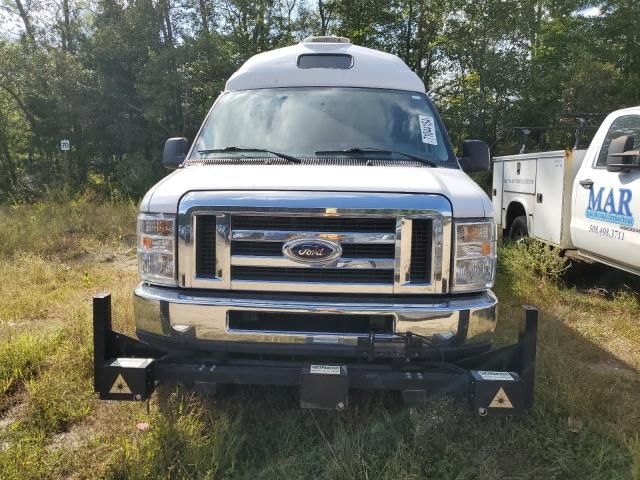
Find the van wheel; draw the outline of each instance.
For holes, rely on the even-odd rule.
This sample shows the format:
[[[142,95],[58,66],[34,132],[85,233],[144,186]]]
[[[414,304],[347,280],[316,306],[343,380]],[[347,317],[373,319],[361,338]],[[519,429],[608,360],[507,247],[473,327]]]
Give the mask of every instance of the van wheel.
[[[508,237],[510,241],[517,243],[521,243],[528,235],[528,231],[527,222],[526,216],[520,216],[515,218],[509,230]]]

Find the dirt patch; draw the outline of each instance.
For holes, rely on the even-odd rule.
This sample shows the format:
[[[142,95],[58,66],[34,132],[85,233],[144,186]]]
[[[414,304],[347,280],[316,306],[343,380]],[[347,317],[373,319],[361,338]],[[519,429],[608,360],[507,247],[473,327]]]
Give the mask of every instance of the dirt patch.
[[[4,430],[20,419],[26,411],[27,405],[26,399],[21,396],[16,398],[16,402],[6,410],[0,418],[0,432]]]
[[[76,451],[82,448],[96,443],[103,444],[112,434],[112,427],[117,424],[121,430],[135,431],[137,420],[129,418],[129,415],[125,413],[127,405],[114,405],[114,402],[107,402],[95,400],[92,411],[87,417],[71,425],[67,431],[57,433],[51,436],[46,449],[52,452],[61,450],[68,451]]]
[[[19,394],[13,397],[14,402],[0,415],[0,435],[3,433],[16,422],[23,418],[27,409],[27,402],[24,394]],[[7,441],[2,441],[0,444],[0,451],[4,451],[10,447],[10,443]]]
[[[588,364],[586,367],[596,373],[616,376],[633,381],[640,381],[640,373],[624,364],[616,362],[610,359]]]
[[[110,254],[110,256],[105,258],[104,262],[111,263],[117,268],[122,270],[129,271],[133,271],[137,272],[138,267],[137,262],[137,257],[128,252],[125,253],[116,253]]]
[[[69,430],[65,432],[58,433],[52,436],[51,441],[48,446],[49,451],[64,450],[76,450],[84,445],[96,436],[96,426],[91,422],[81,422],[71,426]]]
[[[101,248],[90,251],[85,249],[81,252],[77,252],[72,256],[65,259],[70,269],[83,264],[113,264],[115,268],[120,268],[126,270],[133,270],[137,269],[137,261],[135,247],[123,246],[105,252],[105,249]]]
[[[568,286],[575,287],[579,292],[587,294],[595,294],[603,297],[609,299],[613,298],[615,292],[624,291],[640,295],[640,277],[599,263],[578,262],[574,261],[571,266],[564,274],[564,280]]]
[[[628,370],[636,374],[636,378],[640,378],[640,347],[637,343],[625,338],[617,336],[609,339],[602,343],[601,347],[610,354],[612,358],[609,362],[610,368],[618,367],[622,370]],[[598,365],[603,362],[597,362],[596,365]]]

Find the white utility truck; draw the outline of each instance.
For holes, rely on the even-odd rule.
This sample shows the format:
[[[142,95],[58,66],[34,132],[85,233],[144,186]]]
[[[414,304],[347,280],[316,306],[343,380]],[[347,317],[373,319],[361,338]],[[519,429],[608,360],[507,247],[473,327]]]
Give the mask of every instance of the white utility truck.
[[[137,341],[111,331],[105,297],[95,299],[95,390],[108,399],[145,399],[157,381],[178,380],[188,383],[250,383],[300,386],[302,407],[345,408],[348,388],[400,389],[406,398],[425,399],[428,392],[454,392],[472,396],[476,413],[518,413],[532,401],[536,311],[529,306],[518,345],[492,351],[497,299],[492,292],[496,269],[496,230],[490,197],[462,171],[489,170],[490,155],[486,142],[466,140],[457,159],[443,124],[419,77],[394,55],[352,45],[346,38],[314,37],[294,46],[257,55],[246,62],[228,81],[191,145],[184,137],[166,140],[163,163],[174,172],[153,186],[141,202],[138,223],[138,256],[141,282],[133,294]]]
[[[604,121],[596,133],[587,150],[567,150],[496,157],[494,163],[492,191],[496,223],[502,227],[505,236],[513,240],[529,236],[572,253],[572,256],[585,257],[636,274],[640,274],[640,151],[640,106],[612,112]]]

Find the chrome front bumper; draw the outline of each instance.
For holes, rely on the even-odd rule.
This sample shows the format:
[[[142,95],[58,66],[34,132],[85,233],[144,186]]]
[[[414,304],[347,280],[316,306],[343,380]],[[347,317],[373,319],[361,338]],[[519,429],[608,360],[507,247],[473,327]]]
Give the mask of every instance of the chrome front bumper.
[[[306,296],[302,294],[267,294],[243,292],[196,292],[153,286],[142,283],[136,289],[134,295],[134,312],[138,337],[149,343],[162,343],[162,347],[173,346],[179,349],[187,349],[290,354],[294,352],[319,351],[350,354],[349,350],[362,344],[369,336],[361,334],[337,334],[330,332],[299,332],[234,330],[229,328],[228,311],[347,314],[390,315],[394,318],[394,332],[399,334],[410,332],[427,338],[440,350],[463,350],[472,347],[490,347],[496,323],[497,299],[490,290],[472,295],[440,297],[428,296],[396,297],[336,295],[322,296]],[[376,334],[376,351],[391,353],[399,345],[391,341],[399,335]]]

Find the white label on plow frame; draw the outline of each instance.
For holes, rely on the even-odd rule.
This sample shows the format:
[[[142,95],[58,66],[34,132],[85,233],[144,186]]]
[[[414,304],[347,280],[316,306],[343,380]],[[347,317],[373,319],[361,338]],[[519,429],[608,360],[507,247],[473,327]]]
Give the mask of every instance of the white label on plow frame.
[[[320,343],[335,344],[339,344],[340,342],[340,338],[332,336],[313,336],[312,339],[313,343]]]
[[[325,365],[310,365],[310,374],[335,375],[340,375],[341,371],[341,366]]]
[[[484,380],[493,381],[514,381],[513,377],[510,373],[506,372],[490,371],[477,371],[478,375]]]
[[[437,139],[435,129],[435,123],[433,117],[425,115],[419,115],[419,120],[421,132],[422,140],[423,143],[433,145],[437,145]]]

